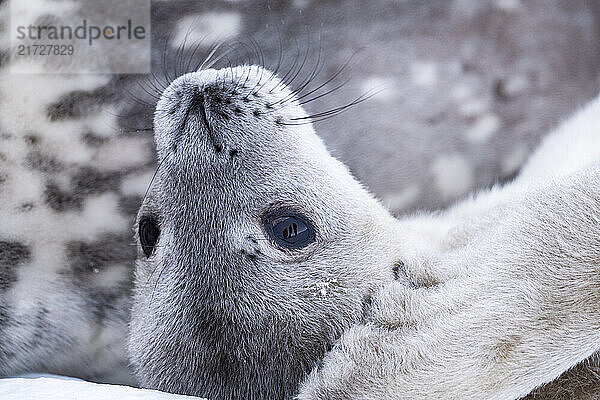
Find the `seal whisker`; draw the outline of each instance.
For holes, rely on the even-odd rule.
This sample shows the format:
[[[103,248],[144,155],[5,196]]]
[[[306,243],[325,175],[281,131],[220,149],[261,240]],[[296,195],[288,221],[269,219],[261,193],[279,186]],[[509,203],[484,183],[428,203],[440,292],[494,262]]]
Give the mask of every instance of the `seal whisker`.
[[[212,47],[208,54],[204,59],[204,60],[195,65],[194,71],[202,70],[203,69],[205,64],[212,58],[221,46],[224,43],[220,42],[219,42]]]
[[[137,80],[136,82],[138,86],[144,86],[147,90],[144,91],[148,92],[148,91],[152,92],[151,97],[158,101],[161,95],[166,89],[166,82],[162,82],[156,75],[154,72],[149,73],[153,79],[150,79],[146,76]]]
[[[286,83],[289,75],[292,74],[296,67],[301,55],[301,52],[299,44],[296,38],[294,40],[296,44],[296,55],[290,67],[286,73],[280,80],[279,84],[275,85],[271,90],[271,91],[283,86],[285,86]]]
[[[166,248],[169,246],[163,245],[154,245],[152,246],[148,245],[145,247],[154,248]],[[138,246],[138,244],[134,242],[134,243],[127,244],[130,246]]]
[[[304,105],[323,97],[328,95],[340,89],[350,82],[352,78],[347,78],[346,80],[337,86],[332,89],[328,90],[327,91],[309,99],[300,102],[301,105]]]
[[[127,88],[123,88],[123,90],[129,98],[135,102],[139,105],[143,106],[145,108],[154,108],[155,104],[150,103],[138,97],[134,94]]]
[[[113,112],[108,109],[103,111],[112,116],[119,118],[126,118],[131,116],[140,115],[149,115],[145,112],[139,111],[134,112],[120,113]],[[121,129],[117,126],[118,125],[113,126],[111,125],[112,128],[117,131]]]
[[[144,196],[142,200],[142,205],[146,199],[148,194],[157,175],[161,167],[167,158],[168,156],[162,160],[158,163],[157,167],[154,172],[146,190]],[[172,153],[168,153],[169,155]]]
[[[173,81],[175,79],[170,76],[170,75],[168,67],[168,53],[167,51],[169,42],[170,42],[173,32],[174,31],[170,31],[165,40],[165,41],[162,54],[162,72],[165,78],[165,81],[169,83]]]
[[[249,39],[256,49],[259,58],[258,63],[260,66],[264,66],[265,62],[264,61],[264,54],[258,43],[252,38]],[[244,99],[248,99],[248,95],[249,96],[254,93],[254,91],[258,86],[262,80],[264,72],[264,69],[260,69],[260,74],[254,87],[248,91],[249,92],[245,95]]]
[[[231,60],[228,55],[227,57],[226,55],[227,64],[228,65],[224,68],[226,72],[225,73],[221,80],[221,89],[224,93],[226,87],[226,83],[230,81],[227,79],[227,75],[228,71],[231,73],[232,73],[231,66]],[[233,82],[233,77],[232,75],[231,82]]]
[[[148,83],[141,80],[140,80],[136,82],[139,87],[147,94],[152,98],[157,101],[161,98],[160,97],[157,93],[155,93],[145,85]]]
[[[157,76],[155,72],[151,70],[152,82],[152,86],[156,89],[159,94],[161,94],[165,91],[168,86],[168,82],[161,80],[159,76]]]
[[[188,55],[188,60],[186,64],[185,63],[184,71],[185,73],[190,72],[190,68],[197,52],[201,46],[204,42],[208,34],[202,37],[195,45],[193,50],[189,56]]]
[[[237,40],[235,43],[236,46],[243,49],[245,53],[245,61],[242,65],[251,65],[252,63],[251,57],[252,57],[250,53],[255,50],[250,45],[243,41]],[[235,82],[232,77],[232,83],[234,83],[233,92],[237,91],[243,78],[243,73],[235,76]]]
[[[280,122],[280,124],[285,125],[301,125],[324,121],[337,115],[345,111],[351,107],[359,104],[369,99],[378,93],[371,93],[369,94],[363,94],[353,101],[345,105],[334,108],[327,111],[314,114],[303,117],[292,118],[289,120],[296,121],[301,121],[299,122],[291,122],[293,123]]]
[[[173,65],[175,77],[178,77],[183,74],[179,71],[183,65],[180,65],[183,57],[185,48],[192,29],[193,25],[197,20],[197,17],[194,22],[190,23],[184,36],[183,41],[179,44],[175,54],[174,67]]]
[[[300,84],[299,87],[295,90],[296,94],[300,94],[313,80],[321,71],[324,64],[322,62],[322,38],[320,35],[319,42],[319,50],[317,56],[317,60],[315,66],[305,81]]]
[[[304,55],[303,59],[298,69],[286,84],[291,87],[293,83],[297,77],[303,69],[306,62],[307,61],[310,50],[310,39],[308,31],[307,32],[307,36],[308,34],[307,41],[307,48]]]
[[[283,41],[281,31],[279,28],[279,25],[275,24],[276,27],[278,35],[278,60],[277,64],[275,68],[272,72],[273,72],[273,75],[277,75],[282,64],[283,60]]]
[[[147,132],[152,131],[155,129],[153,128],[128,128],[126,129],[121,129],[120,132],[121,133],[142,132]]]
[[[213,67],[216,63],[220,61],[235,49],[231,48],[229,49],[228,49],[223,53],[214,59],[206,65],[200,68],[203,69],[209,69]]]
[[[283,56],[283,45],[281,35],[281,31],[280,33],[278,26],[279,44],[279,51],[278,60],[277,64],[275,68],[271,73],[270,77],[257,89],[256,88],[255,92],[259,92],[270,82],[276,77],[282,62]],[[262,78],[262,74],[260,80],[259,78],[259,83]],[[268,92],[271,93],[271,91]]]
[[[352,60],[358,52],[356,49],[351,55],[344,63],[341,67],[337,69],[335,73],[325,81],[319,85],[315,88],[295,98],[299,101],[316,92],[327,85],[333,81],[348,67]],[[282,104],[290,100],[291,96],[288,96],[276,103]]]

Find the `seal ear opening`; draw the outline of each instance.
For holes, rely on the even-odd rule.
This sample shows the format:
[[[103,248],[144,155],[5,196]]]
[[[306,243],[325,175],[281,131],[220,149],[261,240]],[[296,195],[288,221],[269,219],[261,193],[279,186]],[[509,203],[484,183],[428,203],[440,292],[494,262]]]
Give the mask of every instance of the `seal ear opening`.
[[[403,261],[399,260],[394,263],[394,264],[392,268],[393,276],[394,276],[394,280],[400,280],[401,276],[404,277],[406,276],[405,265]]]
[[[158,222],[154,217],[142,217],[138,225],[138,233],[141,246],[144,253],[148,258],[153,254],[160,235],[160,230]]]

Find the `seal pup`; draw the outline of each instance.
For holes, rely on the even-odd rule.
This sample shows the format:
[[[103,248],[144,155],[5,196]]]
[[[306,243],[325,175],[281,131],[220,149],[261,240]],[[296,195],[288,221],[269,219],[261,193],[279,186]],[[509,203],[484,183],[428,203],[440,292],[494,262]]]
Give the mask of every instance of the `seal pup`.
[[[188,73],[172,82],[157,104],[154,123],[159,167],[155,179],[140,209],[136,229],[140,243],[129,345],[131,358],[143,387],[215,398],[276,399],[293,397],[303,376],[311,371],[342,332],[361,318],[365,303],[376,288],[394,279],[394,269],[406,240],[398,240],[391,248],[389,238],[400,237],[394,218],[352,177],[345,166],[328,153],[293,94],[275,75],[257,66]]]
[[[170,84],[157,104],[154,123],[159,168],[138,215],[135,229],[139,245],[128,352],[143,387],[212,398],[285,399],[298,395],[298,384],[314,371],[300,388],[300,398],[405,398],[407,393],[418,398],[419,389],[434,375],[441,384],[421,393],[440,395],[440,387],[457,382],[452,393],[476,393],[482,374],[472,373],[474,365],[486,370],[499,364],[492,350],[469,358],[463,370],[432,368],[425,376],[417,374],[444,344],[445,327],[414,331],[405,328],[433,324],[438,312],[456,328],[467,322],[485,327],[487,314],[469,314],[469,322],[451,308],[475,299],[481,283],[491,295],[505,293],[507,302],[517,290],[505,258],[506,251],[532,244],[525,240],[549,233],[540,221],[550,217],[561,199],[583,199],[587,212],[595,197],[575,195],[585,189],[585,181],[600,181],[594,172],[581,175],[570,188],[568,181],[543,185],[557,176],[568,175],[599,159],[593,128],[577,125],[551,136],[519,178],[504,187],[496,187],[462,203],[443,214],[418,216],[398,221],[354,179],[346,168],[328,153],[293,93],[273,73],[255,65],[217,70],[205,70],[184,75]],[[594,337],[586,336],[586,351],[570,353],[553,346],[554,368],[527,373],[532,359],[519,357],[512,374],[497,376],[510,390],[499,393],[493,377],[485,375],[491,390],[477,392],[485,398],[517,398],[553,379],[590,355]],[[535,271],[536,262],[557,267],[555,247],[541,247],[537,253],[541,259],[523,256],[516,271]],[[537,317],[535,309],[495,302],[504,329],[518,311]],[[483,345],[508,343],[505,336],[462,335],[459,350],[476,343]],[[496,255],[477,274],[490,276],[484,283],[459,278],[473,275],[472,257],[488,253]],[[559,163],[553,157],[571,131],[581,130],[580,140]],[[492,228],[502,221],[501,229],[518,231],[508,246],[492,247],[501,237]],[[563,204],[553,233],[562,238],[569,229],[564,220],[567,207]],[[592,267],[566,252],[564,262],[588,272]],[[556,294],[565,287],[544,279],[544,289]],[[393,349],[381,342],[382,330],[392,332]],[[577,121],[591,117],[600,107],[597,101]],[[539,338],[544,326],[535,324],[528,333]],[[567,294],[585,295],[573,284]],[[450,364],[459,356],[441,352]],[[532,273],[526,283],[541,277]],[[585,229],[585,218],[575,227]],[[461,373],[471,373],[461,384]],[[531,231],[516,228],[523,226],[536,227]],[[590,326],[578,326],[587,335]],[[396,376],[418,377],[414,381]],[[540,206],[542,213],[530,213]],[[586,227],[595,227],[592,218]]]

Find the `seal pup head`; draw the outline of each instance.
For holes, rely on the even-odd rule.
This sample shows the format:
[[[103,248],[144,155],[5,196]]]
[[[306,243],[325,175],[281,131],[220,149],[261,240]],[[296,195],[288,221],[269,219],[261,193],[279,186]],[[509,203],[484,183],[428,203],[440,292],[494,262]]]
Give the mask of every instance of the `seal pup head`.
[[[393,268],[399,253],[394,244],[397,236],[395,219],[353,178],[345,166],[329,154],[295,96],[274,74],[256,65],[196,72],[179,77],[168,87],[157,104],[154,121],[159,170],[139,212],[136,230],[140,245],[136,269],[136,283],[129,348],[140,382],[145,387],[218,399],[280,399],[293,397],[302,378],[316,366],[327,350],[346,328],[361,318],[366,300],[375,289],[393,278]]]

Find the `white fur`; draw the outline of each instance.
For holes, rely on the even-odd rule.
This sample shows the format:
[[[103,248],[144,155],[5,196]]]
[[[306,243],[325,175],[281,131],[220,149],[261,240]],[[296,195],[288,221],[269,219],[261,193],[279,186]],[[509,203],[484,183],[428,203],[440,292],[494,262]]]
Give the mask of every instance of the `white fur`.
[[[299,399],[351,398],[356,399],[517,399],[552,380],[600,350],[600,176],[600,99],[596,99],[551,134],[531,157],[518,178],[510,184],[484,191],[439,215],[414,217],[398,222],[399,229],[414,235],[405,245],[406,276],[415,284],[411,289],[397,282],[387,285],[376,295],[368,321],[348,330],[331,352],[326,355],[322,368],[312,373],[302,386]]]

